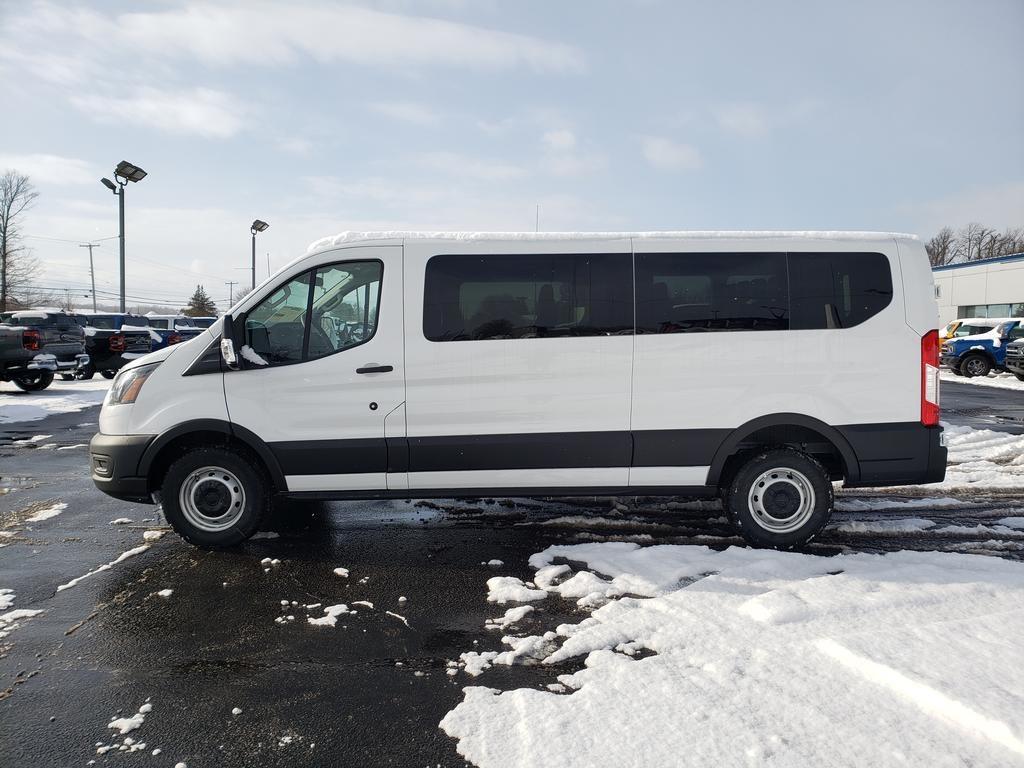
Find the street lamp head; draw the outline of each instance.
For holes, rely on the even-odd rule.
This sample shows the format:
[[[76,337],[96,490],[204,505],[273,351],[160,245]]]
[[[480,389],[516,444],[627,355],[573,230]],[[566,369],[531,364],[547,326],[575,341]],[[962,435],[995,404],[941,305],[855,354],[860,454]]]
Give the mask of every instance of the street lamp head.
[[[101,179],[101,183],[111,191],[116,193],[117,186],[109,179],[105,177]]]
[[[269,224],[263,221],[257,219],[252,223],[251,228],[251,232],[253,233],[265,231],[269,226]]]
[[[139,167],[132,164],[127,161],[121,161],[115,169],[114,174],[116,178],[123,178],[127,181],[134,182],[140,181],[147,176],[147,172]]]

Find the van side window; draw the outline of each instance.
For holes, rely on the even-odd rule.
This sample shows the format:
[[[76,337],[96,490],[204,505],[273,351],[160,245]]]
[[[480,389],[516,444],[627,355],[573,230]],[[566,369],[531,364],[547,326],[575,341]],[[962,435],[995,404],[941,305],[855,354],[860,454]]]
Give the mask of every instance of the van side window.
[[[633,323],[631,294],[632,274],[630,254],[553,254],[549,255],[442,255],[431,257],[426,266],[423,328],[426,339],[433,341],[454,341],[594,336],[632,333]]]
[[[719,331],[785,330],[789,327],[786,257],[785,253],[645,253],[636,255],[636,325],[638,333],[669,333]]]
[[[280,287],[249,312],[245,321],[246,344],[268,365],[279,365],[318,359],[361,344],[373,337],[377,325],[383,265],[379,260],[332,264],[301,274]]]
[[[379,261],[345,263],[318,268],[314,282],[311,310],[312,314],[306,359],[317,359],[365,342],[374,335],[377,324],[383,266]]]
[[[791,305],[792,312],[791,327],[796,330],[853,327],[877,314],[892,302],[893,290],[889,262],[882,253],[802,253],[790,252],[789,257]]]
[[[270,365],[298,362],[302,360],[305,331],[305,319],[309,302],[310,273],[306,272],[296,277],[280,287],[248,313],[245,320],[246,345]]]

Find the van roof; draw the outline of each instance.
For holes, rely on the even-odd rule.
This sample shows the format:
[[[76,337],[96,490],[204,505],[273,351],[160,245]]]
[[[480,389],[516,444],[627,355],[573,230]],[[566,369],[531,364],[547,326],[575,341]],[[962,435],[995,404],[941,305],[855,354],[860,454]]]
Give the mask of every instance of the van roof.
[[[918,236],[904,233],[861,231],[652,231],[630,232],[527,232],[391,231],[362,232],[346,231],[337,235],[319,239],[309,246],[307,254],[326,248],[364,241],[425,239],[436,240],[467,241],[521,240],[526,241],[605,240],[630,238],[639,239],[792,239],[878,241],[896,239],[918,241]]]

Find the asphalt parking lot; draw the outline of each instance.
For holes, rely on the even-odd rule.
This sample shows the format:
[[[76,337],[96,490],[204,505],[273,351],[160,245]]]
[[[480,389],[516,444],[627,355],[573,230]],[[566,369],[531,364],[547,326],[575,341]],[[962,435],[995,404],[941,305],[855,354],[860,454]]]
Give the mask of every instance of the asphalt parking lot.
[[[98,405],[79,411],[0,427],[0,587],[17,594],[17,607],[42,613],[0,627],[0,764],[17,766],[123,765],[254,766],[359,765],[466,765],[437,724],[462,698],[465,674],[449,674],[451,661],[467,650],[497,648],[500,634],[485,628],[485,621],[504,611],[487,602],[486,580],[495,574],[531,578],[527,558],[551,544],[615,540],[738,545],[712,504],[668,509],[665,500],[570,500],[485,499],[456,502],[378,502],[283,506],[276,528],[232,552],[206,552],[189,547],[165,527],[155,507],[118,502],[96,491],[89,480],[84,447],[95,430]],[[812,545],[815,553],[944,549],[1022,558],[1020,548],[986,549],[970,531],[1024,506],[1020,489],[976,498],[963,508],[924,501],[899,508],[907,499],[870,492],[849,497],[836,519],[869,524],[832,527]],[[944,418],[952,424],[1023,433],[1024,394],[944,383]],[[555,674],[576,671],[577,661],[553,669],[518,665],[494,670],[486,685],[502,688],[545,685]],[[872,532],[871,520],[924,516],[963,533],[932,533],[912,527]],[[583,614],[571,601],[550,600],[537,609],[546,623]],[[142,708],[142,725],[123,738],[107,725],[113,717],[131,718]],[[330,605],[347,605],[334,626],[309,624]]]

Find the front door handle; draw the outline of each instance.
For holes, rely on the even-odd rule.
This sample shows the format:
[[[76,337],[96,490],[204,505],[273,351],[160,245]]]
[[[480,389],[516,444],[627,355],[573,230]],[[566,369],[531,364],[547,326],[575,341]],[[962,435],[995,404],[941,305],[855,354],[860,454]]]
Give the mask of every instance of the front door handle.
[[[357,374],[383,373],[390,372],[394,370],[393,366],[387,365],[368,364],[355,370]]]

